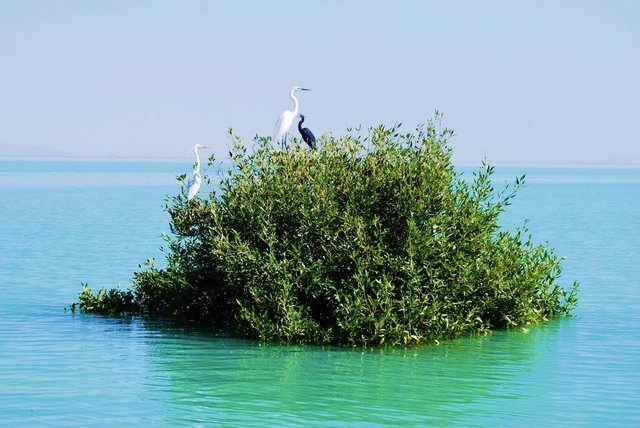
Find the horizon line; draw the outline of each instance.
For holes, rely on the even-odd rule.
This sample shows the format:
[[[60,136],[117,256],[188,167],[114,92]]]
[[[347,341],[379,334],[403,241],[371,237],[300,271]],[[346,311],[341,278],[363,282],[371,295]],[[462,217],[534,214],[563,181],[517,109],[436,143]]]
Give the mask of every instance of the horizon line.
[[[151,156],[80,156],[76,155],[62,156],[30,156],[8,155],[0,155],[0,161],[75,161],[80,162],[84,161],[107,162],[167,162],[182,162],[192,158],[189,156],[179,156],[175,157]],[[553,167],[605,167],[628,168],[640,168],[640,162],[636,161],[626,162],[598,161],[571,161],[563,160],[541,161],[506,160],[499,161],[487,162],[490,165],[507,167],[512,166]],[[456,160],[451,162],[455,166],[481,166],[484,161],[460,160]],[[216,157],[215,161],[228,161],[232,159],[229,156],[220,158]]]

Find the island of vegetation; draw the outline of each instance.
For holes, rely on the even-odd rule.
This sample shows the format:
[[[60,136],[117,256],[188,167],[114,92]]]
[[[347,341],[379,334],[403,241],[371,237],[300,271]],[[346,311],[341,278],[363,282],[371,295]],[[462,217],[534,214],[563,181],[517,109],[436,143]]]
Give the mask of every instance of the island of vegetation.
[[[535,245],[525,225],[511,232],[500,228],[499,218],[524,182],[524,176],[497,191],[491,179],[494,168],[485,162],[471,177],[465,177],[451,164],[452,149],[447,145],[454,132],[442,127],[440,114],[412,133],[402,133],[400,125],[350,130],[343,137],[322,136],[315,151],[294,142],[286,151],[272,146],[269,138],[256,138],[251,148],[232,135],[231,167],[219,167],[219,190],[188,201],[185,192],[166,200],[172,234],[166,236],[166,268],[157,268],[152,260],[133,276],[131,289],[104,289],[94,292],[85,284],[75,308],[85,312],[109,314],[132,313],[198,323],[232,335],[276,342],[375,346],[417,344],[474,333],[487,333],[494,329],[522,326],[568,315],[576,304],[577,282],[567,290],[557,283],[561,273],[561,260],[549,245]]]

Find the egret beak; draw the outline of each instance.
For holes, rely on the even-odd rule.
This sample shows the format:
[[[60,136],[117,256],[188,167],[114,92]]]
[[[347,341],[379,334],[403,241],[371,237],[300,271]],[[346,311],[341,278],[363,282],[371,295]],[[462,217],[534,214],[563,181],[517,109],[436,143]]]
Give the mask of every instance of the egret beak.
[[[300,90],[305,91],[312,91],[310,89],[304,88],[300,88]]]
[[[188,154],[194,152],[195,148],[196,150],[196,146],[193,147],[187,151]],[[201,145],[198,147],[197,148],[208,148],[211,146]]]

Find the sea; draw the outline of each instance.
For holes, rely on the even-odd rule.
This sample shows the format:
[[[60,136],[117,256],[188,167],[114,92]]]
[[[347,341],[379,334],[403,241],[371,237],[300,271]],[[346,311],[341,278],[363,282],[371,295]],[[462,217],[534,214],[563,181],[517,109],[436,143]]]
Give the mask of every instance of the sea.
[[[535,325],[406,348],[359,348],[328,346],[274,345],[246,339],[220,337],[206,330],[128,316],[120,318],[70,313],[67,309],[87,282],[91,287],[129,287],[131,277],[152,257],[160,267],[164,264],[163,233],[169,233],[169,215],[163,210],[167,197],[181,192],[178,175],[190,171],[192,162],[53,160],[28,160],[0,159],[0,425],[9,427],[138,426],[312,426],[316,427],[451,426],[597,426],[640,426],[640,167],[574,166],[497,166],[493,181],[497,188],[526,173],[526,183],[502,217],[502,227],[510,229],[526,223],[536,243],[548,242],[565,261],[560,284],[567,287],[580,282],[579,300],[573,316]],[[475,168],[465,166],[460,169],[467,175]],[[204,184],[200,192],[207,192],[212,184]]]

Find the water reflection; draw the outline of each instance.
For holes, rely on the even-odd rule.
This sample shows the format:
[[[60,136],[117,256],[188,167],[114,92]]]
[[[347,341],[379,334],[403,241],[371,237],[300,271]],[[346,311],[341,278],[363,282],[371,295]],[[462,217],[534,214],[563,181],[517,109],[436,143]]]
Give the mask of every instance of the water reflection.
[[[409,423],[438,425],[467,420],[472,413],[474,421],[485,410],[488,402],[520,400],[528,396],[526,389],[533,380],[532,375],[540,371],[539,354],[553,355],[555,326],[533,327],[531,332],[513,331],[496,332],[493,336],[469,338],[432,345],[403,349],[359,349],[328,347],[267,345],[245,340],[214,337],[208,334],[179,331],[168,331],[150,336],[147,340],[148,359],[154,373],[167,383],[170,403],[175,409],[174,421],[194,424],[215,422],[225,424],[262,424],[266,421],[276,425],[318,425],[329,426],[353,423],[395,425]],[[524,418],[535,413],[523,405],[516,416]],[[541,340],[541,335],[552,340]]]

